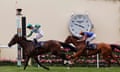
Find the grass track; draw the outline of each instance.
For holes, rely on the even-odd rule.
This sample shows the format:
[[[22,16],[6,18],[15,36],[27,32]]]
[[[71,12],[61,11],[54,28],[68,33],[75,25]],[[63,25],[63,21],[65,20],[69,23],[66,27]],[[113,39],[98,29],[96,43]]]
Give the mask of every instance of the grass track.
[[[48,71],[40,67],[41,68],[33,67],[27,67],[27,69],[25,70],[23,70],[23,67],[11,66],[0,66],[0,72],[120,72],[120,67],[115,67],[105,68],[101,68],[97,69],[96,67],[88,67],[90,68],[86,67],[73,67],[69,69],[66,68],[68,67],[50,67],[50,71]]]

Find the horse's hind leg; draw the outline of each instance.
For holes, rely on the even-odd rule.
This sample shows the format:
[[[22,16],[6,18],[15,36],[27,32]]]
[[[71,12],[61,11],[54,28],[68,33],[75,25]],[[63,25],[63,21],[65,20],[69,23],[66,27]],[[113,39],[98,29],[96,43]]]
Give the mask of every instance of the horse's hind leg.
[[[42,67],[47,70],[51,70],[49,68],[45,66],[40,63],[37,56],[34,56],[35,61]]]
[[[28,65],[28,62],[30,58],[29,56],[26,56],[25,60],[25,64],[24,69],[25,70]]]
[[[110,56],[115,60],[116,60],[119,65],[120,65],[120,63],[118,59],[112,54]]]
[[[108,65],[109,68],[111,66],[111,62],[109,58],[107,57],[109,56],[103,56],[103,59],[105,59]]]

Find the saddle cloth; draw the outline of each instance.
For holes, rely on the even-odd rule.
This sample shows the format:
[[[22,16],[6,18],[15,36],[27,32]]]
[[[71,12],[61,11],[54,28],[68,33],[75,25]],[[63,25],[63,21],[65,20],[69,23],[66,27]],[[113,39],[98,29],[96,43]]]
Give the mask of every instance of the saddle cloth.
[[[91,44],[87,45],[87,49],[92,50],[96,49],[97,47],[98,46],[94,43],[89,43]]]

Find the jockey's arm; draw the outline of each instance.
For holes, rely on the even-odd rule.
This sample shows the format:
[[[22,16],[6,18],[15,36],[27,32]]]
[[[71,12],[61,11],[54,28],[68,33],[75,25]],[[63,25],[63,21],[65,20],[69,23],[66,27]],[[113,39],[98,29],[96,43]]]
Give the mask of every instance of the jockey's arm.
[[[87,35],[83,35],[82,39],[80,40],[77,41],[79,42],[83,41],[87,39]]]
[[[28,37],[32,36],[33,32],[32,31],[26,36]]]
[[[87,35],[85,34],[84,33],[82,40],[80,41],[86,40],[87,39]]]

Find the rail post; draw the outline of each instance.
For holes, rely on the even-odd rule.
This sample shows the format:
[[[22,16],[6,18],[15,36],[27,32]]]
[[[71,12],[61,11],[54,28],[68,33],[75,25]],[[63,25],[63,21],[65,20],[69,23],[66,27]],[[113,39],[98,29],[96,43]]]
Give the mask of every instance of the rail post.
[[[21,11],[22,13],[22,9],[19,8],[15,10],[17,11],[16,15],[16,19],[17,29],[17,33],[20,38],[22,35],[22,22],[21,18],[22,20],[21,16],[22,17]],[[18,49],[17,58],[17,66],[21,66],[22,55],[21,51],[22,53],[22,50],[20,46],[18,44],[18,48],[17,51]]]

